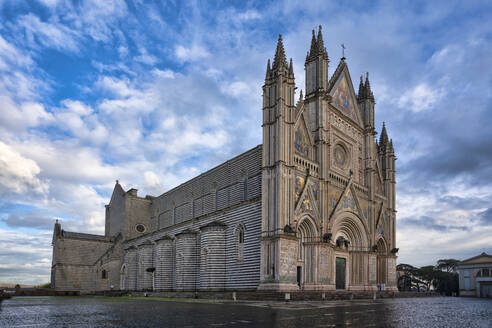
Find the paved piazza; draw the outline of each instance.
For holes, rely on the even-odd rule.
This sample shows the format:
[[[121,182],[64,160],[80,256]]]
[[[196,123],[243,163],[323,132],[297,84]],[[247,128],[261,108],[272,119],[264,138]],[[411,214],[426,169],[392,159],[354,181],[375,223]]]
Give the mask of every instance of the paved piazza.
[[[492,299],[452,298],[406,298],[398,299],[316,302],[300,302],[290,303],[274,302],[216,303],[203,301],[195,302],[191,300],[175,301],[168,301],[161,299],[140,299],[93,297],[15,297],[3,302],[0,307],[0,327],[192,327],[370,327],[492,327]]]

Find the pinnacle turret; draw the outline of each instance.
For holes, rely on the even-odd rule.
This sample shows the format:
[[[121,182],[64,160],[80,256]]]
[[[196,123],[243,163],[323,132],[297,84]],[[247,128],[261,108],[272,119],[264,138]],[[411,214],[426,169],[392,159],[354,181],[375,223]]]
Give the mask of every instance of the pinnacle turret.
[[[366,73],[366,78],[364,84],[363,83],[363,78],[361,74],[358,95],[358,99],[361,100],[365,99],[369,99],[374,101],[374,96],[371,89],[369,79],[368,77],[369,73]]]
[[[314,28],[312,31],[312,38],[310,50],[308,54],[309,57],[309,54],[315,54],[317,50],[317,42]]]
[[[319,28],[317,36],[316,37],[315,30],[312,30],[312,38],[310,50],[307,54],[306,59],[306,63],[310,61],[315,59],[320,56],[324,58],[322,59],[328,60],[328,55],[325,47],[324,44],[322,33],[322,28],[320,24]]]
[[[388,143],[388,137],[385,125],[385,122],[383,122],[383,125],[381,133],[380,138],[379,144],[380,148],[384,150],[386,147]]]
[[[366,95],[367,98],[374,99],[374,96],[371,89],[369,79],[369,73],[367,71],[366,75],[366,78],[364,86]]]
[[[318,35],[317,42],[318,49],[318,53],[322,54],[326,52],[326,50],[324,46],[324,43],[322,35],[322,27],[323,26],[319,25]]]
[[[286,59],[284,47],[281,34],[279,34],[279,36],[277,46],[273,63],[273,70],[276,70],[282,67],[288,68],[287,67],[287,61]]]
[[[363,81],[363,77],[361,74],[360,78],[360,82],[358,92],[358,99],[362,99],[365,92]]]
[[[293,67],[293,62],[291,57],[290,59],[288,71],[289,71],[289,76],[292,77],[294,76]]]
[[[270,77],[271,73],[271,68],[270,59],[268,59],[266,72],[266,76],[265,79],[268,79]]]

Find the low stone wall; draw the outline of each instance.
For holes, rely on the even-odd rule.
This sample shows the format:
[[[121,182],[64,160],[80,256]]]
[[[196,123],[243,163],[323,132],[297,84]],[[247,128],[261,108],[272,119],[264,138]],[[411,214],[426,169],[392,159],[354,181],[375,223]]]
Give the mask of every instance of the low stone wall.
[[[198,291],[196,292],[129,292],[125,294],[129,296],[142,297],[186,298],[226,300],[249,301],[312,301],[335,300],[370,299],[393,298],[424,297],[431,297],[440,296],[439,294],[427,292],[399,292],[379,291],[375,292],[365,291],[338,291],[316,292],[312,291],[287,293],[283,292],[253,291],[238,291],[210,292]],[[121,292],[111,292],[107,292],[105,296],[121,296]]]
[[[21,288],[13,289],[15,288],[12,288],[8,289],[4,289],[10,294],[8,295],[19,296],[79,296],[81,292],[77,291],[58,291],[53,289],[45,288]]]

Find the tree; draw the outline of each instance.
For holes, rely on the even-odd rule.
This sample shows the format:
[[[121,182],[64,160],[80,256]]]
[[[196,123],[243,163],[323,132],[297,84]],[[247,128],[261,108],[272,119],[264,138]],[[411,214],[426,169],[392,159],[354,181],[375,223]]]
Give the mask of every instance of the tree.
[[[457,266],[460,261],[455,259],[441,259],[437,261],[437,266],[435,267],[439,270],[444,271],[449,273],[451,272],[455,272]]]

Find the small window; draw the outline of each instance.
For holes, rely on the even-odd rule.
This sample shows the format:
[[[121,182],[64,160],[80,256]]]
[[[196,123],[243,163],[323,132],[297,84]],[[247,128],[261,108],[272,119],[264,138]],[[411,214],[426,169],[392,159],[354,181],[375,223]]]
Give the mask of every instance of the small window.
[[[142,224],[137,224],[135,228],[137,232],[141,233],[145,232],[146,229],[144,225]]]
[[[102,279],[107,279],[107,271],[106,270],[102,270]]]
[[[488,277],[490,276],[490,272],[489,269],[483,269],[483,277]]]
[[[240,225],[237,227],[236,234],[237,254],[237,261],[242,261],[244,256],[244,232],[245,234],[244,226]]]

